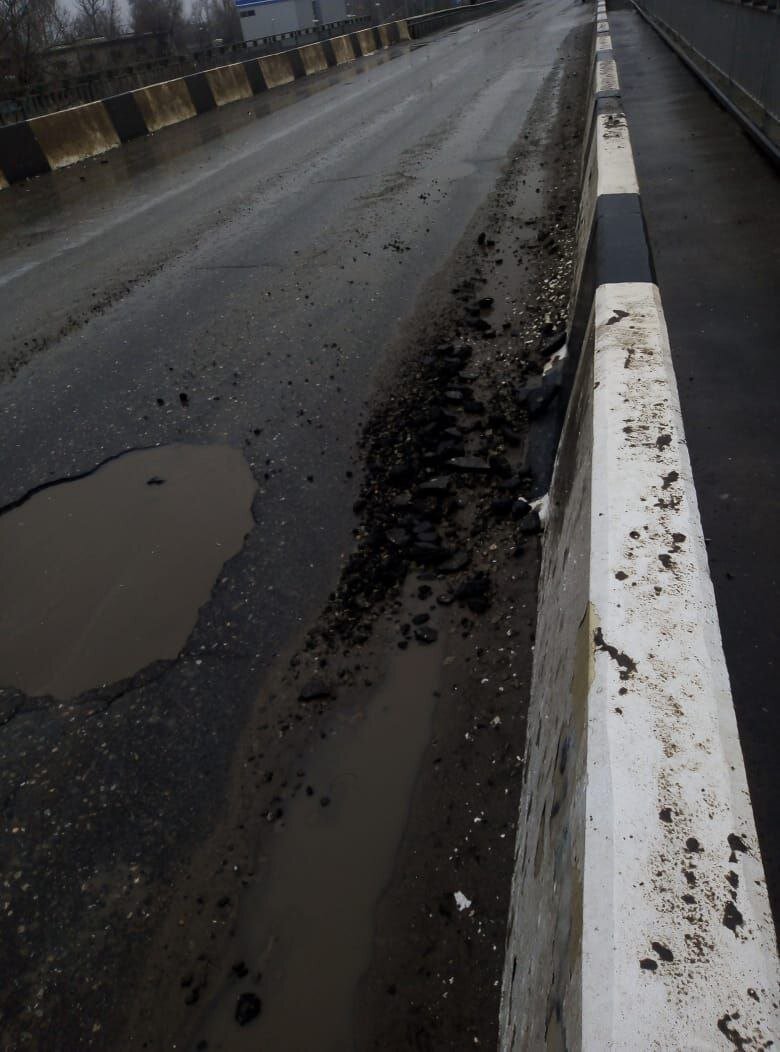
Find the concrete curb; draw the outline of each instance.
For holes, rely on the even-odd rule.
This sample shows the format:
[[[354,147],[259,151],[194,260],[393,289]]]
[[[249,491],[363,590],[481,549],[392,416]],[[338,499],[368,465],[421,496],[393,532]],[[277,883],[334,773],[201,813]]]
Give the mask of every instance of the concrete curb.
[[[545,1048],[601,1050],[767,1048],[780,1036],[780,967],[727,673],[660,294],[656,284],[604,4],[599,4],[568,343],[570,398],[550,491],[542,563],[533,679],[500,1017],[500,1047],[504,1052]]]
[[[0,188],[103,153],[126,142],[223,106],[324,71],[330,66],[342,65],[411,38],[405,18],[394,22],[273,54],[237,62],[140,88],[96,102],[89,103],[0,128]]]

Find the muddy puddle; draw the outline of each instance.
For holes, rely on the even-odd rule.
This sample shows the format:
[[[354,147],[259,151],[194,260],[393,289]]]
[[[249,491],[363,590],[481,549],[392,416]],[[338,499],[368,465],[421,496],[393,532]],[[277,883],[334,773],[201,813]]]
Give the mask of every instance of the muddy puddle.
[[[299,766],[305,771],[302,788],[285,813],[268,856],[258,859],[251,884],[243,894],[231,954],[220,976],[209,977],[211,993],[185,1047],[224,1052],[265,1049],[275,1052],[348,1052],[355,1047],[353,1031],[357,985],[371,960],[375,906],[390,879],[407,817],[416,776],[430,733],[439,682],[441,655],[439,645],[415,647],[393,658],[387,676],[367,698],[365,707],[340,716],[327,739]],[[251,1016],[259,1007],[259,1014],[239,1025],[237,1015],[243,1008]]]
[[[130,676],[154,660],[174,658],[187,639],[225,561],[238,552],[253,524],[251,505],[256,486],[248,465],[239,451],[226,446],[200,446],[183,444],[131,452],[112,460],[86,476],[46,487],[0,516],[0,686],[14,686],[33,696],[51,695],[59,699],[73,698],[86,690]]]

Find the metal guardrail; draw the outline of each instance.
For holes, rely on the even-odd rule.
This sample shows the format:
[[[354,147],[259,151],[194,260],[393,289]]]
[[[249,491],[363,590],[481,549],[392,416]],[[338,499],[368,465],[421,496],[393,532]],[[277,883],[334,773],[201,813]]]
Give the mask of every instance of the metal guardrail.
[[[483,0],[483,2],[466,4],[456,7],[434,11],[406,19],[410,35],[414,40],[449,25],[460,24],[489,14],[517,4],[520,0]]]
[[[0,127],[84,103],[96,101],[157,82],[206,70],[214,66],[261,56],[301,42],[313,42],[370,25],[374,22],[371,16],[358,16],[350,19],[326,24],[316,29],[310,28],[202,50],[186,55],[176,55],[119,69],[108,76],[104,73],[87,74],[65,80],[55,87],[0,99]],[[426,12],[406,19],[413,40],[448,26],[464,23],[510,6],[520,0],[484,0],[480,2]]]
[[[750,3],[745,0],[656,0],[634,0],[636,7],[667,40],[728,108],[735,112],[759,141],[776,159],[780,159],[780,0],[768,0],[762,3]]]
[[[175,55],[118,69],[108,75],[103,71],[63,79],[54,87],[41,86],[40,90],[0,98],[0,126],[14,123],[84,103],[96,101],[157,82],[206,70],[215,66],[260,56],[295,45],[298,41],[305,43],[326,39],[340,31],[347,32],[370,25],[372,16],[358,16],[353,18],[326,24],[315,29],[311,28],[200,50],[187,55]]]

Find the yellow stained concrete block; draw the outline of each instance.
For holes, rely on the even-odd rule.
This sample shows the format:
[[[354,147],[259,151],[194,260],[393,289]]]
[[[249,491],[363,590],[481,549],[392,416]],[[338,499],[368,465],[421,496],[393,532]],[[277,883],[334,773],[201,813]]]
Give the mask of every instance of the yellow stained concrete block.
[[[61,168],[87,158],[98,155],[119,145],[120,141],[102,102],[94,102],[28,120],[28,124],[47,159],[52,169]]]
[[[379,39],[380,47],[384,49],[389,47],[391,43],[389,32],[389,25],[383,24],[376,27],[377,34]]]
[[[184,79],[174,79],[134,90],[133,94],[140,109],[149,132],[153,132],[165,127],[196,116],[196,110]]]
[[[373,29],[369,28],[368,29],[360,30],[356,32],[357,41],[361,51],[361,55],[365,56],[374,53],[377,49],[377,47]]]
[[[315,73],[325,71],[328,67],[327,60],[321,43],[313,43],[300,47],[298,50],[300,56],[307,76]]]
[[[206,76],[218,107],[232,102],[251,97],[253,93],[245,69],[241,63],[235,63],[206,71]]]
[[[296,78],[288,54],[284,53],[279,53],[261,57],[258,61],[267,86],[271,88],[292,82]]]
[[[396,21],[396,25],[398,29],[399,40],[403,41],[407,41],[411,39],[410,36],[407,23],[405,19]]]
[[[354,61],[356,57],[351,38],[343,34],[342,36],[331,38],[331,42],[336,60],[337,65],[345,64]]]

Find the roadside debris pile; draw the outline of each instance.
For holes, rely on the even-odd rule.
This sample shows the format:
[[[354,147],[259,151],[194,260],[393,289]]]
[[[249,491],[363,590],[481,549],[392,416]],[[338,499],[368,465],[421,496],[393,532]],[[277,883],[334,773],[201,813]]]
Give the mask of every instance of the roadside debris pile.
[[[456,304],[447,339],[429,346],[409,364],[403,392],[390,397],[373,417],[362,440],[367,474],[355,510],[362,520],[355,532],[357,546],[345,564],[339,585],[306,647],[312,651],[320,641],[330,650],[340,642],[359,645],[369,638],[380,604],[390,593],[396,597],[410,570],[416,570],[422,598],[432,594],[441,606],[456,603],[472,614],[482,614],[490,607],[492,586],[489,573],[474,566],[474,548],[489,522],[501,519],[512,525],[513,556],[521,558],[528,539],[540,531],[539,514],[530,499],[534,469],[528,458],[528,423],[548,411],[558,387],[541,383],[544,363],[563,343],[562,315],[546,313],[540,326],[537,309],[526,310],[522,332],[509,321],[501,322],[494,298],[482,292],[490,280],[478,272],[451,290]],[[402,623],[399,647],[406,647],[411,639],[423,644],[435,641],[435,629],[414,619]],[[490,251],[495,242],[479,235],[478,244]]]

